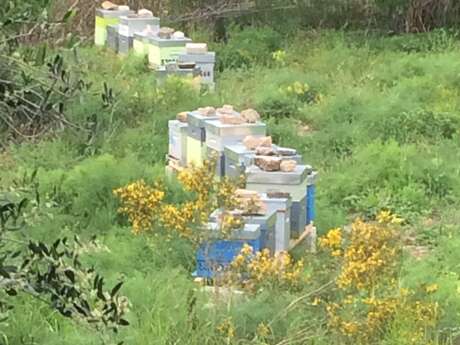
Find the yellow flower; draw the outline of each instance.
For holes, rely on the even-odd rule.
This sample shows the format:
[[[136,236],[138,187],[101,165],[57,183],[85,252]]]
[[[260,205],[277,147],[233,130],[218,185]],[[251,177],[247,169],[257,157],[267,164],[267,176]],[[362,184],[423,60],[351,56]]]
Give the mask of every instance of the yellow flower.
[[[432,284],[427,286],[426,285],[425,291],[428,293],[433,293],[437,291],[439,286],[437,285],[439,284]]]
[[[257,335],[263,338],[264,338],[268,337],[271,333],[269,326],[264,323],[260,323],[257,327]]]

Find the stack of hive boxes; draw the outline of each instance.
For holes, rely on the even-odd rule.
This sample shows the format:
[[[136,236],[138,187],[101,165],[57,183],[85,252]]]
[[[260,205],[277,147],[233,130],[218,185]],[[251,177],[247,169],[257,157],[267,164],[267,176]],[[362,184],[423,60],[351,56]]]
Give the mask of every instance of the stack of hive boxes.
[[[217,159],[216,177],[238,178],[243,175],[246,181],[246,190],[238,193],[255,199],[264,206],[256,213],[245,212],[241,214],[245,226],[257,226],[258,231],[252,232],[251,241],[257,240],[257,245],[262,249],[267,248],[273,253],[289,250],[290,238],[297,238],[315,219],[315,189],[317,174],[311,166],[302,164],[302,157],[293,149],[281,147],[272,143],[271,137],[266,136],[267,130],[258,113],[251,109],[239,112],[229,105],[217,109],[210,107],[200,108],[191,112],[180,113],[177,120],[170,121],[170,148],[168,156],[170,170],[178,170],[192,164],[199,166],[203,164],[204,160],[212,158]],[[203,244],[197,254],[198,269],[197,276],[210,277],[217,267],[226,267],[247,241],[245,229],[243,238],[239,238],[239,232],[232,233],[231,239],[210,240]],[[208,227],[216,233],[219,228],[219,220],[225,210],[217,210],[210,215]]]
[[[215,86],[214,79],[214,68],[216,59],[215,52],[209,52],[207,44],[203,43],[187,43],[185,52],[178,55],[177,61],[179,66],[184,65],[191,63],[195,63],[197,68],[199,68],[202,81],[202,84],[206,85],[209,89],[214,90]]]
[[[139,32],[157,34],[160,28],[160,18],[154,17],[150,11],[142,10],[138,12],[139,13],[120,17],[120,22],[118,26],[119,40],[118,53],[122,55],[126,55],[133,49],[134,39],[135,34]]]
[[[134,14],[134,11],[130,10],[129,6],[120,6],[105,2],[101,8],[96,9],[95,24],[95,45],[100,46],[104,46],[107,41],[107,30],[108,26],[117,26],[120,21],[120,17]]]
[[[160,28],[160,19],[153,16],[151,11],[142,9],[137,12],[130,10],[128,6],[119,6],[105,0],[100,9],[96,9],[95,44],[99,46],[106,46],[121,55],[126,55],[132,50],[136,56],[148,57],[149,66],[156,72],[157,78],[160,84],[167,76],[172,75],[199,78],[199,84],[214,91],[214,76],[215,52],[208,52],[207,44],[201,43],[194,43],[181,32],[167,27]]]

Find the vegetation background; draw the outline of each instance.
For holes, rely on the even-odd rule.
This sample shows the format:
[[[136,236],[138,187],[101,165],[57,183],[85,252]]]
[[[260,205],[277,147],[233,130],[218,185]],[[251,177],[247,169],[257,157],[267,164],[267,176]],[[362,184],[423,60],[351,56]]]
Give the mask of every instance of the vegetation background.
[[[397,280],[399,288],[414,289],[432,287],[425,299],[440,306],[434,329],[427,330],[421,340],[409,337],[417,322],[400,313],[384,326],[370,344],[459,344],[460,269],[458,265],[460,173],[459,129],[460,119],[460,42],[458,36],[460,5],[457,1],[345,0],[279,2],[262,0],[243,5],[235,1],[128,1],[133,7],[144,6],[166,18],[164,23],[184,30],[196,40],[208,42],[218,55],[217,93],[199,93],[182,80],[172,79],[157,88],[154,76],[134,55],[122,60],[107,50],[91,47],[95,1],[10,1],[0,6],[0,190],[20,193],[31,186],[26,177],[37,169],[38,192],[43,200],[39,210],[28,210],[29,233],[34,239],[47,241],[76,234],[89,240],[95,234],[102,245],[82,258],[103,273],[111,284],[124,279],[123,293],[130,299],[129,325],[116,335],[97,332],[65,319],[45,305],[27,296],[18,295],[8,319],[0,324],[0,344],[214,344],[336,344],[357,343],[332,332],[326,309],[316,305],[314,298],[340,298],[337,289],[322,291],[321,286],[335,276],[338,270],[321,253],[314,257],[301,250],[293,256],[307,260],[306,275],[316,272],[300,291],[268,287],[238,302],[226,303],[225,295],[211,295],[198,291],[190,276],[194,269],[193,248],[185,241],[159,235],[132,236],[128,222],[118,215],[113,190],[141,178],[149,182],[163,176],[167,143],[167,122],[179,112],[207,105],[233,104],[238,108],[254,107],[262,114],[275,141],[300,150],[305,160],[319,170],[317,227],[322,236],[331,228],[347,226],[358,216],[371,220],[381,209],[389,210],[406,220],[401,231],[403,249]],[[175,202],[185,198],[175,183],[167,186]],[[269,325],[269,335],[261,336],[260,324]]]

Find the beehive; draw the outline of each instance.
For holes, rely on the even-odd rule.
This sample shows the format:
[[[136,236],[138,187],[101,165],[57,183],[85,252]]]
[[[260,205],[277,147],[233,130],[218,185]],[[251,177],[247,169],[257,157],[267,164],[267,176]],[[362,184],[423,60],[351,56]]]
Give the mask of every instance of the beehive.
[[[217,119],[217,116],[205,116],[196,111],[188,113],[187,119],[188,125],[187,148],[187,165],[192,163],[200,167],[206,157],[206,131],[205,126],[206,122],[212,120]]]
[[[289,248],[290,240],[291,234],[290,236],[291,220],[290,218],[292,202],[290,197],[269,197],[266,193],[262,193],[261,198],[262,202],[266,205],[268,212],[276,212],[276,222],[273,240],[268,243],[268,247],[271,249],[272,253],[277,253],[283,251],[287,251]]]
[[[136,32],[134,33],[133,42],[133,50],[135,55],[138,56],[147,56],[148,54],[148,38],[149,34],[144,32]]]
[[[273,192],[288,193],[292,199],[291,216],[291,236],[302,232],[306,224],[306,199],[308,180],[308,176],[312,171],[312,167],[305,165],[297,165],[295,171],[291,172],[284,172],[280,171],[268,172],[262,170],[256,166],[252,165],[246,169],[247,189],[265,193]]]
[[[116,53],[118,52],[119,43],[118,30],[118,25],[108,25],[107,28],[107,47]]]
[[[148,55],[149,65],[153,68],[164,65],[168,63],[176,63],[178,55],[185,52],[185,46],[187,42],[191,42],[191,39],[187,38],[161,38],[157,36],[149,36],[148,49]]]
[[[129,53],[133,46],[133,37],[131,36],[126,36],[122,34],[119,32],[118,36],[119,40],[118,45],[118,53],[121,55],[126,55]]]
[[[129,15],[120,17],[119,30],[120,34],[126,36],[133,37],[136,32],[142,32],[147,30],[153,34],[158,33],[160,26],[160,19],[156,17],[152,16],[148,16],[135,14]]]
[[[247,136],[261,137],[266,135],[266,126],[263,122],[251,123],[245,123],[237,125],[223,123],[219,120],[206,121],[206,145],[218,151],[223,152],[225,147],[225,146],[235,144],[242,141]]]
[[[200,70],[200,74],[202,78],[202,83],[208,85],[212,88],[214,88],[214,69],[216,57],[215,52],[209,52],[198,54],[193,54],[186,52],[178,55],[178,63],[195,63]]]
[[[95,24],[95,45],[99,46],[103,46],[106,44],[107,36],[107,25],[117,25],[120,21],[120,17],[128,15],[134,14],[134,11],[129,10],[114,10],[96,9]]]
[[[268,209],[265,215],[247,215],[243,217],[245,224],[255,224],[260,225],[261,238],[260,239],[260,249],[268,248],[272,253],[274,249],[275,235],[275,231],[277,219],[277,215],[276,210],[272,209]],[[217,224],[222,211],[220,210],[216,210],[209,216],[209,221]]]
[[[226,145],[224,149],[225,161],[225,176],[236,178],[240,176],[245,173],[245,168],[253,164],[255,155],[255,150],[251,150],[247,149],[245,145],[241,143],[238,143],[230,145]],[[302,155],[296,154],[292,156],[282,156],[283,159],[295,160],[298,164],[302,164]],[[275,150],[279,147],[276,145],[272,145],[273,149]]]
[[[188,124],[181,122],[177,120],[171,120],[168,122],[169,136],[169,148],[168,152],[169,156],[174,158],[179,161],[180,165],[184,167],[187,163],[186,157],[187,149],[187,132]]]
[[[197,269],[196,276],[206,278],[213,278],[225,269],[234,259],[238,255],[245,244],[250,245],[256,251],[260,251],[261,247],[260,241],[261,239],[260,225],[252,224],[245,224],[241,230],[233,231],[229,239],[219,239],[218,225],[215,223],[208,223],[207,227],[209,231],[210,239],[202,243],[196,253]]]

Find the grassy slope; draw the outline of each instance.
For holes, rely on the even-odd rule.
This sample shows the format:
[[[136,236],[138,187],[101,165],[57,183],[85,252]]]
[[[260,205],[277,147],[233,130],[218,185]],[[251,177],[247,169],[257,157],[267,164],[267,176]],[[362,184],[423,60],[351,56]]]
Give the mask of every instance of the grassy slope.
[[[354,214],[372,214],[384,206],[411,220],[412,237],[421,245],[434,245],[433,257],[421,263],[410,263],[411,269],[405,270],[404,281],[407,285],[440,282],[439,300],[449,304],[442,323],[446,328],[456,324],[458,260],[454,245],[460,241],[457,223],[460,215],[456,210],[460,189],[458,135],[460,116],[460,52],[453,41],[403,38],[366,40],[343,34],[326,33],[319,35],[299,35],[284,48],[288,52],[283,64],[253,65],[246,69],[229,69],[219,75],[218,93],[199,96],[180,82],[169,81],[163,89],[155,89],[152,76],[137,59],[121,60],[109,53],[90,48],[80,50],[78,67],[94,87],[69,109],[72,119],[82,122],[94,112],[98,122],[92,142],[68,132],[53,140],[13,147],[0,161],[0,182],[5,185],[21,172],[38,166],[42,192],[46,193],[58,186],[59,206],[49,208],[50,217],[43,219],[31,228],[34,236],[48,238],[76,233],[86,237],[96,234],[109,250],[91,254],[87,258],[110,279],[127,278],[124,293],[128,295],[133,305],[129,319],[133,325],[119,335],[128,344],[219,344],[214,335],[215,324],[227,313],[200,296],[197,311],[200,325],[192,331],[187,312],[187,295],[194,287],[189,278],[191,252],[187,245],[135,237],[129,233],[129,228],[118,224],[112,189],[136,178],[150,179],[162,175],[167,143],[167,121],[180,111],[206,105],[233,104],[239,108],[250,106],[268,113],[283,110],[291,112],[289,117],[267,118],[270,133],[280,144],[297,148],[321,173],[318,189],[318,225],[321,233],[331,227],[347,223]],[[82,328],[77,328],[35,302],[25,298],[19,301],[7,327],[2,326],[10,344],[100,344],[100,337]],[[294,296],[287,293],[272,295],[268,293],[229,309],[241,338],[252,339],[255,328],[260,321],[271,320]],[[332,343],[331,339],[322,337],[321,314],[311,307],[304,306],[272,324],[279,338],[296,332],[314,319],[318,321],[315,338],[321,343]],[[294,96],[286,96],[278,90],[296,82],[306,83],[323,96],[318,104],[305,104]],[[102,80],[106,80],[118,96],[114,109],[102,109],[99,93],[102,89]],[[387,344],[399,344],[389,336]]]

